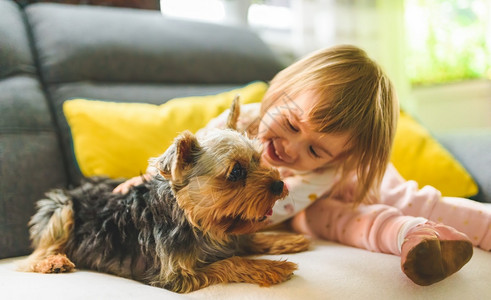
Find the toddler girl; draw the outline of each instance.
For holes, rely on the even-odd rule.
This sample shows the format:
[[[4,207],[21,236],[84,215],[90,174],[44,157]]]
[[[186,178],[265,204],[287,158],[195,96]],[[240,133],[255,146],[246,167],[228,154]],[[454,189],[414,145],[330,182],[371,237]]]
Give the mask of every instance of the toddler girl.
[[[419,190],[415,182],[403,180],[389,162],[399,111],[398,102],[391,82],[376,63],[369,58],[363,50],[353,46],[338,46],[316,52],[298,61],[277,74],[271,82],[261,104],[242,105],[238,128],[259,139],[263,144],[262,161],[278,168],[290,193],[288,197],[277,202],[268,221],[274,225],[291,218],[292,228],[298,232],[374,251],[401,255],[401,268],[409,278],[419,285],[428,285],[441,280],[459,270],[472,257],[472,244],[487,250],[491,250],[490,213],[484,205],[467,199],[446,198],[430,186]],[[206,134],[207,129],[226,126],[227,110],[196,134]],[[117,188],[114,192],[124,192],[150,175],[146,174],[129,180]]]

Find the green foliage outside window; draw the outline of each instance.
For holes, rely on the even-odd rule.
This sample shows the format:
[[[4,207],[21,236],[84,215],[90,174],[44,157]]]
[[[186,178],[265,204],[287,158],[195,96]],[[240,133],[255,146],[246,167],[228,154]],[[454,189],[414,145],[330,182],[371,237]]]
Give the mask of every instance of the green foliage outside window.
[[[408,59],[406,63],[408,75],[413,85],[433,84],[479,78],[491,78],[491,40],[487,29],[489,12],[491,11],[487,0],[405,0],[406,27],[408,46]]]

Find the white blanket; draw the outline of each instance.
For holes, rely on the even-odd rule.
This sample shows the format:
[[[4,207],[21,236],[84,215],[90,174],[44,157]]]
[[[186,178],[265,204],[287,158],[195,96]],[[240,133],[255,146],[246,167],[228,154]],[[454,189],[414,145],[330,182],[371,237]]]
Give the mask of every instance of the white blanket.
[[[314,241],[310,251],[291,255],[264,256],[275,259],[285,259],[298,263],[299,267],[292,279],[282,284],[267,288],[263,288],[250,284],[220,284],[184,295],[180,295],[158,288],[151,287],[135,281],[104,274],[81,270],[67,274],[44,274],[20,273],[15,271],[15,264],[20,258],[0,260],[0,299],[118,299],[249,299],[253,300],[270,299],[399,299],[457,299],[461,300],[482,299],[491,299],[491,253],[474,248],[474,255],[470,262],[457,273],[443,281],[427,287],[416,286],[400,271],[400,257],[371,252],[324,241]]]

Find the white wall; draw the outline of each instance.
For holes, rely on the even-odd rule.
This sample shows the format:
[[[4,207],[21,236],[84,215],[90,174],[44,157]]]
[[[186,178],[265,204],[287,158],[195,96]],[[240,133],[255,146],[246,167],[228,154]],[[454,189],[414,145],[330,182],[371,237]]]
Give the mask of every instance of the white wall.
[[[491,81],[487,80],[478,80],[465,82],[413,89],[411,95],[414,102],[413,114],[433,133],[444,133],[449,131],[473,129],[478,128],[487,130],[491,130]]]
[[[289,64],[297,58],[317,49],[342,43],[348,43],[360,46],[383,67],[396,87],[403,108],[415,117],[434,133],[440,133],[462,129],[477,128],[491,129],[491,81],[478,81],[412,89],[405,73],[404,6],[401,0],[291,0],[291,17],[285,19],[292,21],[291,30],[280,30],[258,31],[266,42],[279,54],[285,64]],[[162,11],[179,16],[180,13],[189,17],[206,17],[217,22],[230,22],[230,18],[222,18],[231,11],[225,11],[224,3],[232,4],[232,1],[209,0],[162,0]],[[246,11],[250,0],[239,0],[242,10]],[[204,16],[202,12],[206,7],[209,11]],[[195,8],[200,5],[200,9],[190,10],[190,6]],[[199,11],[198,16],[192,14]]]

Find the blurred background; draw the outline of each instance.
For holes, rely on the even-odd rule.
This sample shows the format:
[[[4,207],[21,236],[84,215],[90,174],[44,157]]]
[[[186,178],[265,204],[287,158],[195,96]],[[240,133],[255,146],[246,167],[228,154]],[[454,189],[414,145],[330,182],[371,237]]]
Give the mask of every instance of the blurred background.
[[[478,128],[491,131],[491,0],[202,0],[160,0],[160,10],[164,16],[247,27],[259,34],[279,56],[285,66],[314,50],[342,43],[354,44],[366,50],[371,57],[381,64],[396,86],[403,109],[409,112],[434,133]]]

